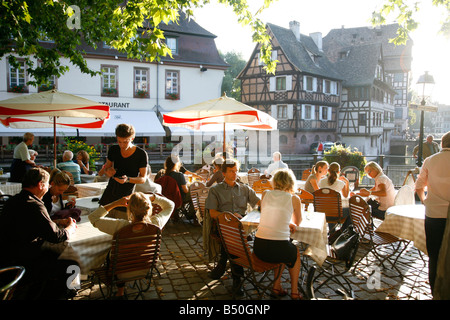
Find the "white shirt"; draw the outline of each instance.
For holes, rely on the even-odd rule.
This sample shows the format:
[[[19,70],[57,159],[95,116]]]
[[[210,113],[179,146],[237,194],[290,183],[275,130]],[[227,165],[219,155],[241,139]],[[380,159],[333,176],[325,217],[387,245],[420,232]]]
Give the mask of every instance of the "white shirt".
[[[292,196],[290,193],[278,190],[271,190],[266,192],[261,203],[261,213],[260,222],[255,236],[259,238],[271,240],[289,240],[290,236],[290,231],[289,226],[293,213]]]
[[[427,187],[427,195],[424,204],[426,208],[426,216],[432,218],[447,218],[447,211],[450,204],[450,170],[447,168],[450,163],[450,148],[443,148],[442,151],[427,158],[426,157],[415,185],[415,189],[422,189]]]
[[[342,190],[345,186],[345,184],[342,180],[336,179],[336,181],[331,185],[330,185],[327,177],[325,178],[323,178],[319,181],[318,186],[320,188],[329,188],[333,190],[342,194]]]
[[[379,187],[380,184],[385,184],[386,196],[380,197],[382,196],[377,196],[378,198],[378,202],[380,203],[379,210],[385,211],[390,207],[394,205],[395,198],[396,194],[396,191],[394,186],[390,178],[385,175],[384,173],[379,173],[375,178],[375,185],[373,190],[376,191],[380,190]]]
[[[282,161],[280,160],[272,163],[268,166],[267,173],[270,174],[271,174],[278,169],[283,168],[288,168],[288,165]]]

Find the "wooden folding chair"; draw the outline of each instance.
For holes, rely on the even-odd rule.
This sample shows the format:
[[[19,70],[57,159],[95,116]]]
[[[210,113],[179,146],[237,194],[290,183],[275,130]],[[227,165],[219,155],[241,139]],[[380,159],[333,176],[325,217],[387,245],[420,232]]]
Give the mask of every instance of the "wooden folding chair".
[[[76,186],[75,185],[73,175],[69,171],[61,170],[66,174],[67,174],[70,179],[70,184],[68,189],[62,194],[63,200],[67,200],[69,196],[74,196],[78,197],[78,190]]]
[[[313,171],[310,168],[309,169],[305,169],[302,173],[301,181],[302,179],[302,181],[306,181],[311,173]]]
[[[273,187],[270,181],[266,179],[261,179],[254,182],[252,188],[256,193],[261,193],[265,190],[273,190]]]
[[[329,235],[332,235],[337,226],[342,224],[345,220],[342,209],[341,197],[340,193],[336,191],[329,188],[322,188],[317,190],[313,193],[314,199],[314,205],[315,211],[325,213],[327,223],[334,225],[330,231],[329,230]]]
[[[115,287],[120,283],[130,282],[134,282],[134,286],[137,290],[136,300],[140,295],[143,299],[143,294],[150,288],[153,272],[156,268],[156,264],[159,255],[161,238],[161,229],[155,225],[146,223],[135,223],[122,228],[115,233],[113,238],[112,247],[109,258],[104,266],[93,270],[99,284],[100,290],[104,298],[111,298]],[[106,285],[106,292],[103,291],[102,284]]]
[[[282,263],[269,263],[261,261],[252,251],[248,243],[242,224],[236,216],[228,212],[223,212],[217,217],[218,227],[222,243],[231,262],[241,266],[244,268],[244,281],[246,280],[250,282],[257,291],[260,298],[262,298],[266,292],[271,291],[274,282],[282,271]],[[274,275],[273,279],[269,279],[269,274],[273,269]],[[258,274],[262,274],[262,276],[258,276]]]
[[[354,230],[360,234],[362,240],[361,245],[368,249],[366,253],[358,260],[354,266],[354,272],[358,264],[371,252],[384,268],[384,262],[388,260],[391,265],[399,274],[402,278],[402,272],[397,268],[396,263],[400,256],[406,248],[409,242],[387,233],[379,232],[375,231],[371,214],[371,208],[363,198],[357,195],[353,195],[349,200],[350,213]],[[388,245],[391,247],[391,253],[383,255],[378,248]],[[396,254],[397,256],[392,262],[391,260]],[[400,248],[404,245],[402,249]]]
[[[304,203],[305,205],[305,209],[307,209],[309,204],[311,204],[311,202],[314,206],[314,198],[313,194],[307,191],[300,188],[299,187],[295,195],[298,195],[301,201],[301,203]]]
[[[248,184],[251,188],[253,184],[253,183],[258,180],[260,179],[260,170],[259,170],[256,168],[252,168],[250,170],[249,169],[247,174],[248,180]]]

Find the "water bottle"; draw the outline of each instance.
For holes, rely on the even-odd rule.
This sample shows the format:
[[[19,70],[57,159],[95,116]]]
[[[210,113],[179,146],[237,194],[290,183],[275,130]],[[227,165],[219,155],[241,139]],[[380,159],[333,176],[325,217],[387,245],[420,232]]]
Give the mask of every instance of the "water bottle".
[[[3,175],[4,173],[4,171],[2,167],[0,167],[0,175]]]

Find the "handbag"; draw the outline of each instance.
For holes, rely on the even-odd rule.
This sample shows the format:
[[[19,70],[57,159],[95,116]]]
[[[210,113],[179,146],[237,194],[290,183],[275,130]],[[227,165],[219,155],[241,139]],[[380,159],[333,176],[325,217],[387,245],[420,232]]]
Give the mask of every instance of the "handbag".
[[[349,225],[338,237],[331,246],[331,248],[335,254],[335,255],[338,260],[349,261],[357,248],[358,247],[360,235],[356,232],[354,230],[352,225]]]

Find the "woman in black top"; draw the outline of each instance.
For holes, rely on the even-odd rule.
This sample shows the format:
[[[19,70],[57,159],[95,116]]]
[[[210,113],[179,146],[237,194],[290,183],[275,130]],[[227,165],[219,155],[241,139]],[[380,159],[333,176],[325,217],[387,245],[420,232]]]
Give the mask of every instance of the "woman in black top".
[[[99,172],[100,177],[105,174],[110,178],[107,186],[99,202],[100,205],[105,205],[128,195],[132,194],[135,184],[141,184],[145,182],[147,173],[148,157],[146,152],[132,143],[135,137],[135,128],[131,125],[125,124],[121,124],[116,127],[116,135],[118,144],[111,147],[108,152],[106,163]],[[126,212],[120,207],[115,210]],[[120,219],[120,216],[115,217]]]

